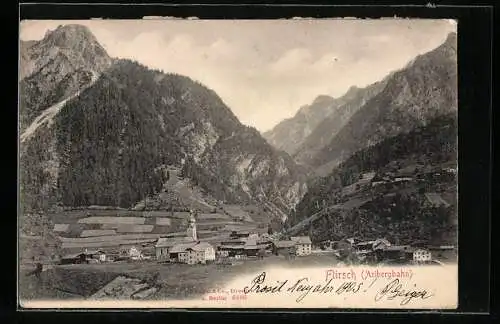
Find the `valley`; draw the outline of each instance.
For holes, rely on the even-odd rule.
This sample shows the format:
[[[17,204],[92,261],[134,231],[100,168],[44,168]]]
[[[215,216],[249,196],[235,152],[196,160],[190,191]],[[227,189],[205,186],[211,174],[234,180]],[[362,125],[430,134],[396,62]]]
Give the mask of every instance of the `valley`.
[[[24,298],[147,298],[178,299],[201,294],[232,277],[269,266],[340,265],[348,261],[332,244],[349,242],[349,249],[356,249],[359,242],[388,241],[389,245],[426,249],[441,247],[456,252],[458,213],[458,163],[456,34],[452,32],[440,46],[417,57],[402,68],[363,88],[353,86],[339,97],[319,94],[311,104],[300,107],[295,114],[264,133],[242,123],[217,93],[206,85],[187,76],[151,68],[135,60],[111,57],[88,28],[80,25],[65,25],[49,32],[39,41],[21,42],[20,117],[20,169],[19,264],[23,277],[20,290]],[[456,263],[456,254],[446,260],[439,251],[433,258]],[[405,255],[404,262],[421,262]],[[366,262],[355,258],[353,264]]]

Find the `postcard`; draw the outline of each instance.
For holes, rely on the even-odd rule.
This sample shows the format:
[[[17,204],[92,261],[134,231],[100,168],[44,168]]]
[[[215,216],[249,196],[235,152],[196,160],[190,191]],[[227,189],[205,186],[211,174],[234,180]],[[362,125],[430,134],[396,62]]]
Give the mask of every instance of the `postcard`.
[[[171,19],[160,17],[134,20],[24,20],[20,22],[19,80],[19,168],[18,297],[21,308],[205,308],[446,309],[458,308],[457,117],[457,21],[445,19],[339,19],[237,20]]]

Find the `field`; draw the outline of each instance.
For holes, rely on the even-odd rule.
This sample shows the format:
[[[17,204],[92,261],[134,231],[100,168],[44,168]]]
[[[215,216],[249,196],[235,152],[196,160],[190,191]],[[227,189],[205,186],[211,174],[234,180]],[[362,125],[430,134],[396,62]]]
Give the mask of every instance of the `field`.
[[[48,215],[54,225],[50,228],[59,239],[64,254],[87,248],[94,248],[109,249],[114,247],[150,244],[155,242],[160,237],[178,237],[186,235],[187,221],[190,212],[168,211],[139,211],[105,208],[107,209],[87,208],[88,209],[68,210]],[[197,215],[197,235],[203,241],[215,243],[228,237],[232,231],[252,231],[263,233],[267,231],[268,217],[261,214],[257,206],[248,206],[224,205],[216,212],[203,212]],[[259,221],[255,221],[250,215],[254,215]]]
[[[235,265],[224,266],[213,264],[209,265],[159,264],[155,262],[139,263],[119,263],[74,265],[58,266],[43,272],[40,281],[33,277],[27,277],[23,273],[20,282],[20,295],[21,299],[62,298],[87,298],[98,291],[103,286],[118,276],[125,276],[129,278],[148,279],[157,273],[160,289],[148,299],[180,299],[203,294],[209,289],[219,287],[239,275],[258,272],[270,266],[285,266],[291,268],[295,267],[328,266],[338,264],[336,258],[330,254],[299,257],[293,260],[287,260],[281,256],[270,256],[261,260],[251,259]]]
[[[139,202],[135,207],[129,210],[110,206],[91,206],[70,209],[66,208],[58,212],[46,215],[52,224],[50,230],[59,241],[64,253],[86,248],[101,248],[106,249],[123,245],[130,246],[136,244],[141,245],[154,242],[160,237],[176,237],[185,235],[190,215],[189,209],[197,210],[196,220],[198,236],[201,240],[214,243],[228,237],[232,231],[240,230],[265,232],[270,221],[269,215],[256,205],[247,205],[243,206],[226,204],[216,201],[191,184],[188,180],[178,176],[179,169],[167,167],[170,173],[169,180],[164,185],[163,191],[156,196],[146,201]]]

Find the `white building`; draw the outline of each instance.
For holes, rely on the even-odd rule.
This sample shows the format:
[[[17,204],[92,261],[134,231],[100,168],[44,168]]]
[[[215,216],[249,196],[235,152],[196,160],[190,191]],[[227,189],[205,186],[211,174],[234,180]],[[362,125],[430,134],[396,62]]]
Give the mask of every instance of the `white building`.
[[[297,237],[290,237],[291,241],[295,242],[296,250],[296,255],[299,256],[310,255],[312,250],[312,244],[311,239],[307,236],[301,236]]]
[[[193,243],[178,244],[171,248],[170,253],[170,258],[176,260],[181,263],[194,264],[204,264],[211,261],[215,260],[215,250],[213,246],[208,243],[204,242],[197,242]]]
[[[431,261],[432,259],[431,252],[427,250],[422,249],[418,249],[413,252],[413,261],[418,262],[424,262]]]
[[[140,250],[139,250],[134,246],[130,248],[128,252],[129,257],[133,260],[139,260],[143,259],[143,256]]]

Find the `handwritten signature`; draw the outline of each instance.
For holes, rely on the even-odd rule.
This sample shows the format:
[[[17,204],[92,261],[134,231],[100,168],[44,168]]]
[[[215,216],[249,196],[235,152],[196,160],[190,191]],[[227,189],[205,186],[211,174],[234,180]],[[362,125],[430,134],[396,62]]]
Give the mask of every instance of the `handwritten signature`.
[[[266,272],[262,272],[258,276],[254,277],[250,284],[243,289],[244,294],[254,293],[261,294],[278,294],[282,293],[291,294],[298,294],[295,302],[301,302],[304,298],[310,294],[319,294],[350,295],[368,293],[374,290],[373,286],[377,279],[372,280],[370,284],[364,281],[346,281],[335,284],[331,277],[326,283],[312,283],[309,278],[304,277],[294,281],[284,280],[278,280],[274,283],[266,283]],[[405,288],[399,279],[394,279],[377,292],[374,298],[376,302],[380,302],[384,300],[396,300],[400,299],[400,305],[407,305],[411,300],[431,298],[434,295],[426,290],[411,289]]]
[[[375,301],[381,301],[382,299],[393,300],[397,298],[402,298],[399,305],[405,305],[414,299],[420,298],[421,299],[426,299],[430,298],[434,296],[433,294],[425,290],[418,290],[404,289],[399,279],[395,279],[381,289],[375,296]]]

